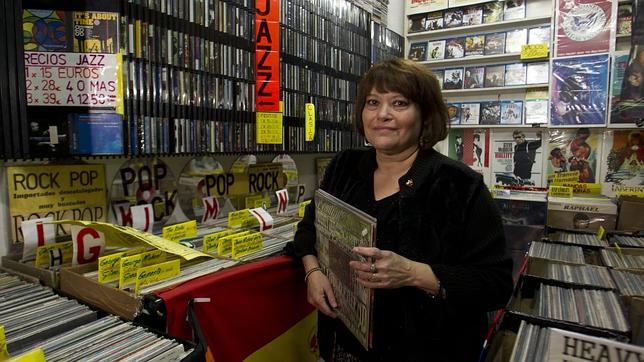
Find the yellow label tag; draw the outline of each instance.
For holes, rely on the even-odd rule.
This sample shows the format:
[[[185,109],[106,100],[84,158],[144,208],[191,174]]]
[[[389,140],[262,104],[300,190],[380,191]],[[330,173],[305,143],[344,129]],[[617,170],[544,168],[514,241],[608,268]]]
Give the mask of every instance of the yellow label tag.
[[[154,264],[157,264],[166,260],[166,253],[160,250],[154,250],[152,251],[146,252],[141,254],[142,256],[142,266],[146,266]]]
[[[171,261],[139,268],[136,273],[135,293],[138,294],[143,286],[164,280],[166,280],[180,275],[180,260],[176,259]]]
[[[304,217],[305,211],[306,206],[311,203],[311,200],[307,200],[299,204],[298,212],[298,216],[300,217]]]
[[[588,183],[568,182],[564,182],[559,185],[573,188],[573,193],[577,194],[596,195],[601,195],[601,184],[597,183]]]
[[[552,185],[549,189],[549,195],[555,197],[561,197],[570,198],[572,197],[573,189],[570,187]]]
[[[494,185],[493,186],[493,190],[504,190],[505,188],[505,186],[503,185],[496,184]]]
[[[245,202],[245,206],[247,209],[260,207],[264,207],[267,209],[271,207],[271,204],[270,197],[266,196],[258,195],[254,196],[252,196],[246,197]]]
[[[247,220],[253,216],[250,213],[248,208],[240,210],[237,211],[229,212],[228,217],[228,227],[232,228],[234,227],[238,227],[242,226],[244,221]]]
[[[224,230],[218,232],[212,233],[205,236],[203,242],[203,252],[217,252],[218,247],[220,238],[232,234],[232,230]]]
[[[520,57],[521,60],[528,59],[533,59],[548,58],[548,43],[542,43],[540,44],[530,44],[522,45]]]
[[[315,132],[315,125],[316,121],[315,114],[315,105],[312,103],[305,103],[305,141],[309,142],[314,140]]]
[[[549,97],[548,88],[533,88],[526,90],[525,100],[534,100],[543,99],[547,100]]]
[[[37,348],[22,354],[13,358],[8,359],[7,362],[44,362],[46,361],[44,352],[42,348]]]
[[[283,113],[284,103],[283,101],[279,101],[279,112],[282,113]]]
[[[186,222],[169,226],[163,227],[162,232],[163,238],[173,241],[177,241],[183,238],[189,237],[193,237],[197,235],[197,224],[196,220],[192,220]]]
[[[130,256],[120,258],[119,273],[119,288],[122,289],[136,281],[136,277],[137,269],[141,267],[143,259],[143,255],[141,254]]]
[[[65,264],[71,263],[73,255],[73,244],[71,240],[67,242],[56,243],[48,244],[44,245],[37,248],[36,253],[35,266],[40,267],[50,267],[50,252],[57,249],[61,250],[63,258],[62,263]]]
[[[623,196],[631,196],[640,197],[644,197],[644,192],[640,191],[621,191],[617,192],[617,194],[618,197]]]
[[[256,112],[256,143],[261,144],[283,144],[283,117],[282,113],[274,112]]]
[[[258,233],[253,233],[242,238],[233,240],[232,244],[232,248],[231,255],[233,259],[237,259],[245,255],[261,250],[263,247],[263,238],[262,234]]]
[[[598,233],[597,231],[597,236],[599,240],[603,240],[605,236],[606,232],[606,231],[603,226],[599,226]]]
[[[9,357],[8,350],[7,352],[6,338],[5,334],[4,327],[3,325],[0,325],[0,360],[4,360]]]
[[[217,251],[218,255],[223,256],[229,256],[232,252],[232,243],[233,239],[244,236],[250,234],[250,231],[245,231],[239,233],[233,234],[220,238]]]
[[[615,242],[614,245],[617,253],[622,261],[624,260],[624,257],[621,249],[619,245]]]
[[[117,65],[117,72],[116,95],[116,113],[121,114],[119,115],[124,115],[124,96],[123,77],[124,71],[123,66],[122,53],[118,52],[116,55]]]
[[[570,171],[566,172],[561,172],[548,175],[549,179],[552,183],[556,185],[560,185],[564,183],[574,182],[578,182],[579,180],[579,171]]]
[[[118,280],[119,279],[120,263],[120,259],[125,256],[129,256],[144,252],[145,250],[142,248],[138,248],[133,250],[111,254],[106,256],[98,257],[98,283],[106,283]]]

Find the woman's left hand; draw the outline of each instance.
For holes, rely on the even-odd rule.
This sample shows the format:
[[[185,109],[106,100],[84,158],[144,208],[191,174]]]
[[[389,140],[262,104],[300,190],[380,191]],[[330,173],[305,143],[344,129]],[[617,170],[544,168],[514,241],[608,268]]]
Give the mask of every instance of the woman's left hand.
[[[372,262],[366,261],[365,262],[355,261],[350,261],[350,267],[356,270],[358,277],[357,279],[358,283],[367,288],[398,288],[412,285],[414,277],[412,267],[414,262],[391,251],[383,250],[373,247],[355,247],[352,251],[372,260]]]

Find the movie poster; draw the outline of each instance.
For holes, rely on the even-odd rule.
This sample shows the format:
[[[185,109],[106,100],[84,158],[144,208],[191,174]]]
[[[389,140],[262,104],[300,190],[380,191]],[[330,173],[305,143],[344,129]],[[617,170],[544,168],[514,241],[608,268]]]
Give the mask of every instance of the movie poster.
[[[612,66],[610,88],[610,105],[611,103],[609,121],[612,124],[631,124],[634,122],[621,116],[622,110],[619,104],[621,100],[621,94],[624,87],[624,75],[629,64],[629,53],[626,51],[616,52],[613,57]]]
[[[546,153],[546,175],[549,183],[556,172],[557,173],[567,172],[569,176],[575,175],[577,182],[588,183],[593,183],[598,182],[598,167],[597,158],[600,154],[599,149],[601,146],[601,130],[585,128],[579,128],[577,129],[554,129],[550,130],[550,136]]]
[[[613,15],[613,1],[609,0],[557,0],[555,47],[555,57],[608,52],[610,49],[611,27],[614,22]]]
[[[497,129],[492,132],[491,158],[492,183],[497,184],[519,186],[534,186],[541,187],[543,182],[542,178],[542,154],[543,150],[542,131],[536,131],[529,129],[519,129],[505,130]]]
[[[553,60],[553,68],[551,89],[551,125],[557,126],[564,125],[600,125],[606,123],[608,84],[608,55],[592,55],[592,56],[557,59]]]
[[[424,13],[446,9],[448,6],[448,0],[405,0],[406,11],[405,11],[407,15],[413,14]]]
[[[633,129],[631,130],[617,130],[604,132],[604,149],[601,170],[601,174],[602,194],[612,196],[621,191],[636,192],[644,192],[644,131],[639,129]]]
[[[482,175],[485,183],[490,186],[490,176],[489,153],[490,138],[489,129],[459,128],[461,129],[450,129],[448,137],[448,157],[463,162]]]

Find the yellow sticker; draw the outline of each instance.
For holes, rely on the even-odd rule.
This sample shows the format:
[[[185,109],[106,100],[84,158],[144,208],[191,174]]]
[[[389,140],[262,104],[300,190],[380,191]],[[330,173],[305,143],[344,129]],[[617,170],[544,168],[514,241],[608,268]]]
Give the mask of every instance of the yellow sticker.
[[[570,187],[573,189],[573,193],[576,194],[597,195],[601,195],[601,184],[597,183],[590,183],[568,182],[564,182],[559,185],[562,186]]]
[[[614,245],[617,253],[622,261],[624,260],[624,257],[621,249],[619,245],[615,242]]]
[[[203,252],[216,252],[219,244],[219,239],[225,236],[232,234],[232,230],[225,230],[213,233],[212,233],[205,236],[203,240]]]
[[[283,101],[279,101],[279,112],[282,113],[283,113],[284,103]]]
[[[72,241],[67,241],[69,242],[64,242],[48,244],[41,246],[37,248],[36,253],[35,266],[40,267],[50,267],[50,251],[60,249],[63,257],[62,264],[66,264],[71,263],[73,255],[73,245]]]
[[[254,196],[252,196],[246,197],[245,202],[245,206],[247,209],[260,207],[264,207],[267,209],[271,207],[271,204],[270,197],[266,196],[258,195]]]
[[[218,255],[223,256],[229,256],[232,252],[232,243],[233,239],[250,234],[250,231],[245,231],[243,232],[237,233],[226,236],[220,238],[217,251]]]
[[[44,352],[42,348],[37,348],[12,358],[8,359],[7,362],[44,362],[46,361]]]
[[[242,226],[244,221],[253,217],[250,213],[248,208],[240,210],[237,211],[229,212],[228,217],[228,227],[232,228],[234,227],[238,227]]]
[[[196,220],[192,220],[186,222],[169,226],[163,227],[162,232],[163,238],[173,241],[177,241],[183,238],[197,236],[197,224]]]
[[[312,103],[305,103],[305,141],[309,142],[314,140],[316,119],[315,114],[315,105]]]
[[[119,272],[119,288],[122,289],[136,281],[137,270],[141,267],[143,259],[143,254],[138,254],[136,255],[124,257],[120,259]]]
[[[644,192],[642,191],[618,191],[617,194],[618,197],[625,196],[631,196],[640,197],[644,197]]]
[[[0,360],[4,360],[9,357],[8,350],[7,352],[6,338],[5,334],[4,327],[3,325],[0,325]]]
[[[529,59],[533,59],[548,58],[548,43],[542,43],[540,44],[530,44],[522,45],[521,50],[520,59],[522,60]]]
[[[527,90],[526,89],[525,99],[528,100],[548,100],[549,96],[548,88],[546,87],[544,88],[531,88]]]
[[[121,114],[119,115],[124,115],[124,97],[123,76],[124,72],[123,67],[122,53],[118,52],[116,55],[117,65],[117,71],[116,94],[116,113]]]
[[[283,144],[283,117],[282,113],[276,112],[256,112],[256,144]]]
[[[135,292],[137,295],[143,286],[164,280],[166,280],[180,275],[180,260],[176,259],[171,261],[139,268],[136,273]]]
[[[551,185],[549,189],[549,195],[555,197],[562,197],[571,198],[573,193],[573,189],[571,187],[561,186]]]
[[[606,231],[603,226],[600,225],[598,230],[597,235],[598,239],[603,240],[605,236],[606,232]]]
[[[567,172],[561,172],[548,175],[549,181],[551,180],[552,183],[556,185],[560,185],[564,183],[573,182],[578,182],[579,180],[579,171],[569,171]]]
[[[236,239],[232,241],[232,248],[231,255],[233,259],[237,259],[245,255],[261,250],[263,247],[263,239],[262,234],[258,233],[253,233]]]
[[[298,216],[300,217],[304,217],[305,211],[306,206],[311,203],[311,200],[307,200],[299,204],[298,212]]]

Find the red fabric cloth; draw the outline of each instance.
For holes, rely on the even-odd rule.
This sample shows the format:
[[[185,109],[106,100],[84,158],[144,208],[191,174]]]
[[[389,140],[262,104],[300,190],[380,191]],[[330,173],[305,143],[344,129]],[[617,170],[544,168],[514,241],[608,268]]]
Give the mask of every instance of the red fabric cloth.
[[[167,328],[170,335],[184,339],[192,340],[192,332],[186,320],[187,306],[189,301],[195,298],[211,298],[209,303],[195,303],[195,314],[207,341],[208,346],[216,361],[240,361],[280,335],[313,311],[313,307],[306,301],[306,289],[302,267],[291,258],[286,256],[278,256],[256,262],[235,267],[192,280],[172,289],[159,293],[159,297],[164,300],[167,312]]]

